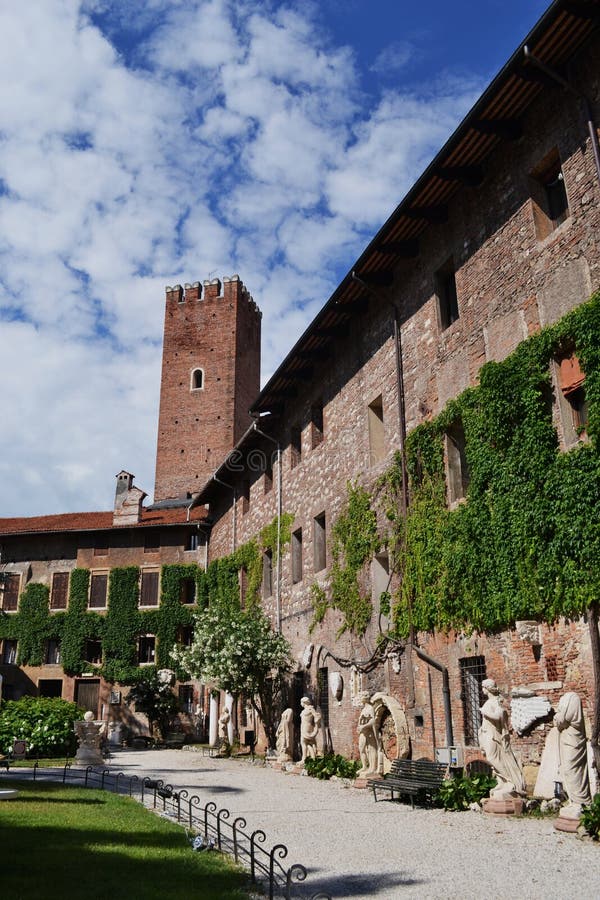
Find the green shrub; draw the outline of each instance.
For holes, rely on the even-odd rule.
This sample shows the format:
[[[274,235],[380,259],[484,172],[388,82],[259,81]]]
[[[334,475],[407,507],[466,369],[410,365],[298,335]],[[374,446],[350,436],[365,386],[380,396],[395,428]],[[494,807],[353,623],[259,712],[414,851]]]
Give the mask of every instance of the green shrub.
[[[490,790],[496,786],[497,782],[494,777],[483,774],[478,774],[471,777],[463,776],[458,776],[452,779],[445,780],[438,791],[437,798],[446,810],[462,811],[468,809],[471,803],[479,802],[489,794]]]
[[[580,821],[589,835],[596,841],[600,840],[600,793],[597,793],[593,799],[591,804],[584,806]]]
[[[323,780],[327,780],[334,776],[351,779],[355,778],[360,766],[360,762],[348,760],[344,757],[338,754],[329,753],[322,757],[310,758],[306,759],[304,765],[306,771],[309,776]]]
[[[83,717],[83,711],[76,704],[68,702],[60,698],[24,697],[18,701],[5,701],[0,708],[0,752],[7,754],[12,750],[14,740],[26,740],[29,755],[56,758],[74,753],[76,746],[76,740],[74,732],[74,722]]]

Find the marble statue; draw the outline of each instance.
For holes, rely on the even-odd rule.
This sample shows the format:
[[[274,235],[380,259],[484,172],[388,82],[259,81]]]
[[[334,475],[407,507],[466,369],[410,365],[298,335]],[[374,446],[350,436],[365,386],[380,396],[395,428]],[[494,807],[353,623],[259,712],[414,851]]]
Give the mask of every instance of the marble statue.
[[[358,721],[358,746],[361,763],[361,768],[358,773],[358,777],[376,774],[378,770],[378,765],[380,742],[376,727],[375,714],[374,708],[370,701],[370,696],[369,692],[363,692],[360,696],[362,708]]]
[[[93,766],[96,765],[104,765],[104,761],[101,750],[101,744],[104,733],[105,723],[99,723],[94,721],[94,713],[88,710],[84,715],[84,719],[74,722],[74,728],[79,744],[75,759],[75,765]]]
[[[230,711],[226,706],[223,711],[219,717],[218,724],[218,736],[220,740],[229,743],[228,732],[228,727],[230,719]]]
[[[307,758],[315,758],[317,755],[317,738],[321,724],[321,717],[312,704],[308,697],[301,698],[301,740],[302,762]]]
[[[497,685],[492,679],[486,679],[481,683],[486,699],[481,709],[482,723],[478,733],[480,747],[493,770],[499,784],[489,793],[492,799],[505,799],[525,794],[526,787],[522,769],[511,748],[508,721],[508,715],[501,702]]]
[[[281,719],[276,732],[276,744],[278,762],[283,763],[292,761],[293,745],[293,710],[287,707],[282,714]]]
[[[570,803],[560,809],[560,817],[579,820],[583,805],[591,803],[591,795],[588,769],[587,744],[581,699],[575,692],[569,692],[560,697],[554,717],[554,723],[559,733],[560,780]]]

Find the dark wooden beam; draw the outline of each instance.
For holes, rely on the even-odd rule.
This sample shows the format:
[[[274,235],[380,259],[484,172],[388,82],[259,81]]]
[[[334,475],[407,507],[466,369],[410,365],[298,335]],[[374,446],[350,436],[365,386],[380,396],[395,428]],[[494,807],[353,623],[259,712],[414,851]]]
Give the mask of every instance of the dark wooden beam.
[[[511,141],[519,139],[523,134],[523,130],[519,121],[515,119],[504,119],[492,120],[480,119],[472,122],[470,126],[481,133],[496,135],[504,139]]]
[[[381,244],[377,247],[377,252],[387,255],[391,255],[403,258],[415,258],[419,252],[419,243],[416,238],[411,240],[392,241]]]
[[[559,86],[556,80],[552,78],[540,69],[532,65],[528,66],[522,66],[515,70],[515,75],[522,80],[541,85],[545,87],[551,87],[555,88]]]
[[[319,337],[336,339],[346,337],[348,333],[348,326],[345,324],[341,324],[333,327],[320,326],[317,331]]]
[[[565,11],[578,18],[591,21],[600,21],[600,9],[597,4],[583,3],[576,0],[569,0],[563,4]]]
[[[269,392],[269,396],[286,399],[289,398],[297,398],[297,388],[290,386],[290,387],[282,388],[275,389]]]
[[[457,181],[467,186],[474,187],[480,185],[484,177],[483,167],[476,165],[465,165],[463,166],[444,166],[437,169],[435,174],[442,179],[448,181]]]
[[[289,377],[295,380],[304,381],[310,381],[314,376],[314,371],[313,367],[304,367],[304,368],[293,371],[289,373]]]
[[[443,224],[447,222],[448,218],[448,207],[444,204],[422,207],[415,206],[403,211],[403,215],[416,220],[423,220],[433,224]]]
[[[384,270],[384,271],[360,273],[357,273],[358,278],[366,284],[370,286],[381,286],[388,287],[392,285],[394,280],[394,276],[392,270]],[[360,302],[367,302],[365,298],[360,298],[360,301],[351,301],[352,304]],[[343,304],[344,306],[348,306],[350,304]]]

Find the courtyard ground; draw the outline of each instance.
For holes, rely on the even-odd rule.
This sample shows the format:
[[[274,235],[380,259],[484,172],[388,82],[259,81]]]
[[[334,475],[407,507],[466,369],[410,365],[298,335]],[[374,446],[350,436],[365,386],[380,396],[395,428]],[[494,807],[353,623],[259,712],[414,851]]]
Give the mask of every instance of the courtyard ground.
[[[310,892],[326,891],[336,900],[374,897],[378,900],[406,898],[491,900],[508,896],[530,900],[576,896],[581,900],[598,898],[600,887],[600,845],[554,831],[551,819],[499,818],[474,812],[453,813],[435,809],[411,809],[410,805],[382,801],[375,803],[371,792],[281,772],[248,761],[211,758],[190,750],[117,750],[109,766],[130,775],[159,777],[169,784],[199,794],[203,804],[211,800],[246,819],[249,831],[259,827],[266,832],[268,844],[283,842],[290,850],[285,864],[300,863],[308,867]]]

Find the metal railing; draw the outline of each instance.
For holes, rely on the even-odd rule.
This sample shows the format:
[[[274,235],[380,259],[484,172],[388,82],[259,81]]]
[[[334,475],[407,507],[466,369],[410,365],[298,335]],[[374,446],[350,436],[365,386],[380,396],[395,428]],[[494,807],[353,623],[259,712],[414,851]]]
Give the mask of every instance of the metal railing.
[[[64,784],[80,784],[130,796],[150,808],[178,823],[185,828],[191,839],[200,837],[202,847],[228,854],[249,870],[251,883],[263,885],[269,900],[280,897],[290,900],[301,897],[305,900],[333,900],[328,893],[320,892],[311,895],[301,886],[308,876],[307,868],[297,862],[287,867],[283,862],[288,857],[288,848],[283,843],[276,843],[269,849],[264,846],[267,842],[267,834],[260,828],[248,833],[246,820],[242,815],[232,819],[229,809],[219,808],[213,800],[203,804],[199,795],[191,794],[185,789],[177,789],[159,779],[129,775],[106,768],[99,769],[89,766],[84,769],[72,768],[69,760],[65,765],[59,768],[40,768],[36,761],[33,766],[33,780],[60,781]]]

